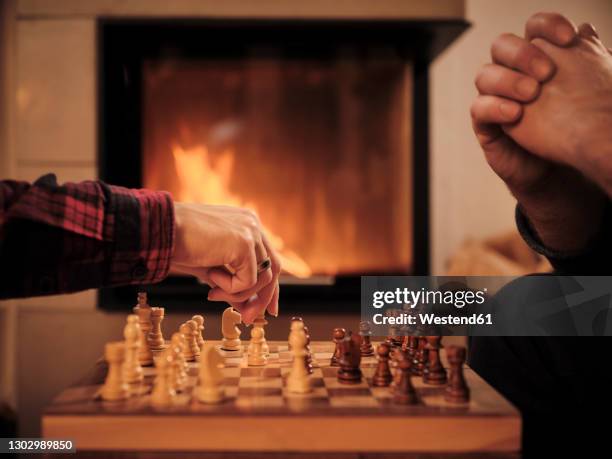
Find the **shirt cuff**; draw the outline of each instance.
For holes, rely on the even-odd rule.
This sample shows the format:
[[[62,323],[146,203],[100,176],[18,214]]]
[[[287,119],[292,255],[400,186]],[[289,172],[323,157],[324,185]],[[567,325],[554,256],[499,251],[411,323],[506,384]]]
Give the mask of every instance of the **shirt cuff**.
[[[578,251],[560,251],[546,247],[537,234],[531,223],[518,204],[516,208],[515,219],[519,233],[525,241],[533,250],[547,258],[558,274],[577,275],[605,275],[609,270],[609,261],[612,254],[612,243],[605,237],[612,228],[612,209],[609,201],[606,208],[602,227],[598,234],[587,247]]]
[[[110,241],[107,254],[108,266],[107,285],[154,283],[163,280],[169,274],[171,259],[174,251],[175,229],[174,207],[171,193],[146,190],[137,190],[108,185],[104,185],[107,198],[105,225],[105,240]]]

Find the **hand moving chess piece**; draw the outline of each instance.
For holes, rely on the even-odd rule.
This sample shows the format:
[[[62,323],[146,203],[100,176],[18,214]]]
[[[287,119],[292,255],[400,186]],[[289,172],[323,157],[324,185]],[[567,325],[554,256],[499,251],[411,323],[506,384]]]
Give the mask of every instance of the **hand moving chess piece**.
[[[378,361],[376,370],[373,376],[372,383],[374,386],[381,387],[389,386],[392,379],[392,376],[389,365],[389,357],[390,349],[388,343],[381,343],[376,349],[378,356]]]
[[[133,308],[134,312],[138,317],[140,328],[140,344],[138,352],[138,359],[141,366],[149,366],[153,364],[153,355],[148,342],[148,336],[152,327],[151,320],[151,307],[147,304],[146,293],[142,292],[138,294],[138,305]]]
[[[101,396],[103,400],[112,401],[124,400],[129,397],[128,387],[123,378],[123,365],[125,357],[125,346],[124,342],[111,342],[106,344],[105,349],[105,359],[108,364],[108,372],[103,386],[101,390]]]
[[[330,361],[330,366],[339,366],[339,362],[342,356],[341,344],[346,336],[346,330],[343,328],[335,328],[333,334],[333,340],[335,344],[335,349]]]
[[[251,339],[249,347],[249,352],[247,360],[247,364],[250,366],[264,366],[267,362],[267,358],[263,350],[264,332],[262,328],[254,326],[251,331]]]
[[[224,398],[223,375],[219,368],[223,363],[223,356],[217,351],[213,345],[207,344],[202,351],[200,361],[200,365],[198,385],[194,388],[194,395],[197,400],[203,403],[214,404],[222,402]]]
[[[192,326],[189,321],[182,324],[179,328],[179,333],[180,333],[183,345],[182,346],[183,354],[187,362],[191,362],[196,360],[196,355],[192,344],[193,338],[193,330]]]
[[[241,343],[240,338],[241,330],[236,326],[242,322],[240,313],[235,310],[230,306],[224,310],[222,317],[222,332],[223,336],[221,349],[225,351],[239,351],[241,348]]]
[[[141,343],[141,333],[140,326],[138,322],[138,315],[127,315],[127,323],[124,329],[124,333],[125,357],[123,367],[123,380],[129,385],[136,385],[141,383],[144,379],[143,370],[138,358],[139,350]]]
[[[416,404],[418,400],[416,393],[411,381],[411,368],[412,363],[406,355],[399,360],[398,365],[399,376],[398,381],[394,386],[393,391],[393,399],[394,403],[404,405]]]
[[[174,363],[174,359],[172,353],[168,351],[164,351],[155,359],[156,377],[155,377],[153,389],[151,395],[151,405],[158,407],[165,407],[172,404],[176,397],[176,392],[173,387],[172,377],[173,375],[172,367]]]
[[[307,340],[303,328],[303,322],[296,321],[291,323],[291,329],[289,337],[289,343],[293,357],[292,369],[287,379],[287,388],[289,392],[296,393],[309,393],[312,389],[311,384],[306,366],[306,346]]]
[[[448,384],[445,391],[445,400],[452,403],[467,403],[470,398],[470,391],[466,383],[463,371],[463,365],[466,359],[466,347],[453,345],[446,347],[447,357],[450,367],[450,374]]]
[[[194,315],[192,318],[193,321],[195,321],[198,327],[198,332],[196,336],[197,340],[198,348],[199,346],[200,350],[203,348],[204,344],[203,332],[205,328],[204,325],[204,321],[205,323],[204,317],[201,315]]]
[[[148,341],[150,349],[154,351],[162,351],[165,347],[165,341],[162,332],[161,323],[164,317],[164,308],[157,307],[153,307],[151,310],[151,319],[152,327],[148,335]]]
[[[441,363],[440,356],[440,346],[441,336],[426,336],[427,343],[426,348],[427,349],[428,361],[423,377],[423,382],[430,385],[442,385],[446,384],[447,380],[446,372]]]
[[[342,356],[339,363],[340,367],[337,374],[338,380],[340,383],[347,384],[358,384],[362,378],[362,373],[360,367],[361,358],[360,347],[360,341],[359,337],[348,332],[341,345]]]
[[[371,335],[372,335],[370,323],[367,321],[361,321],[360,324],[361,346],[360,349],[362,356],[370,356],[374,355],[374,351],[373,347],[371,343]]]

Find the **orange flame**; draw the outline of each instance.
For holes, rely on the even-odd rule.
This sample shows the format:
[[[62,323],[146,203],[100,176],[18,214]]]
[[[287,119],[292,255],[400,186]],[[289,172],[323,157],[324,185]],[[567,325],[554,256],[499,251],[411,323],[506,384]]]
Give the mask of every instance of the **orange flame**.
[[[179,199],[183,201],[207,204],[224,205],[246,208],[257,212],[256,204],[246,201],[229,190],[229,186],[234,167],[235,152],[230,149],[223,152],[215,162],[214,167],[209,158],[208,149],[202,145],[188,150],[176,145],[172,150],[176,171],[181,184]],[[280,255],[283,270],[299,278],[306,278],[312,276],[312,271],[310,267],[297,253],[286,247],[283,239],[264,225],[263,229],[270,243]]]

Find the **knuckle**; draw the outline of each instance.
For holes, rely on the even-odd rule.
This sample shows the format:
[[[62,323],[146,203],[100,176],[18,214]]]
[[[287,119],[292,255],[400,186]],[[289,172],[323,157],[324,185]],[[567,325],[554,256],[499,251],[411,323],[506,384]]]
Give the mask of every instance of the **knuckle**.
[[[513,34],[509,33],[502,33],[495,38],[491,45],[491,54],[495,55],[496,54],[498,53],[500,49],[506,45],[514,36]]]

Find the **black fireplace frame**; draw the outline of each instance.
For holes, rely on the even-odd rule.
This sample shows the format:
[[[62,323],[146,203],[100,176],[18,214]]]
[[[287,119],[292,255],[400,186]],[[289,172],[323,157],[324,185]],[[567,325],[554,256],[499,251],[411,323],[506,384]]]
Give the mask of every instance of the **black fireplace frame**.
[[[430,271],[429,152],[429,65],[447,46],[469,27],[469,23],[463,20],[412,21],[408,20],[345,20],[177,19],[129,19],[101,18],[97,20],[98,76],[98,167],[100,179],[112,184],[130,187],[141,187],[141,64],[143,58],[161,56],[168,51],[183,56],[232,56],[241,43],[291,44],[291,49],[305,56],[311,50],[334,44],[391,44],[398,47],[406,59],[412,62],[414,71],[413,88],[413,123],[413,170],[420,172],[413,175],[413,264],[410,275],[428,275]],[[125,310],[134,304],[138,289],[148,291],[155,304],[163,304],[175,310],[191,310],[195,307],[201,310],[206,300],[207,288],[193,279],[172,277],[156,285],[107,288],[99,290],[99,307],[105,310]],[[283,309],[326,309],[333,306],[334,312],[359,310],[360,276],[338,277],[333,285],[282,285]]]

